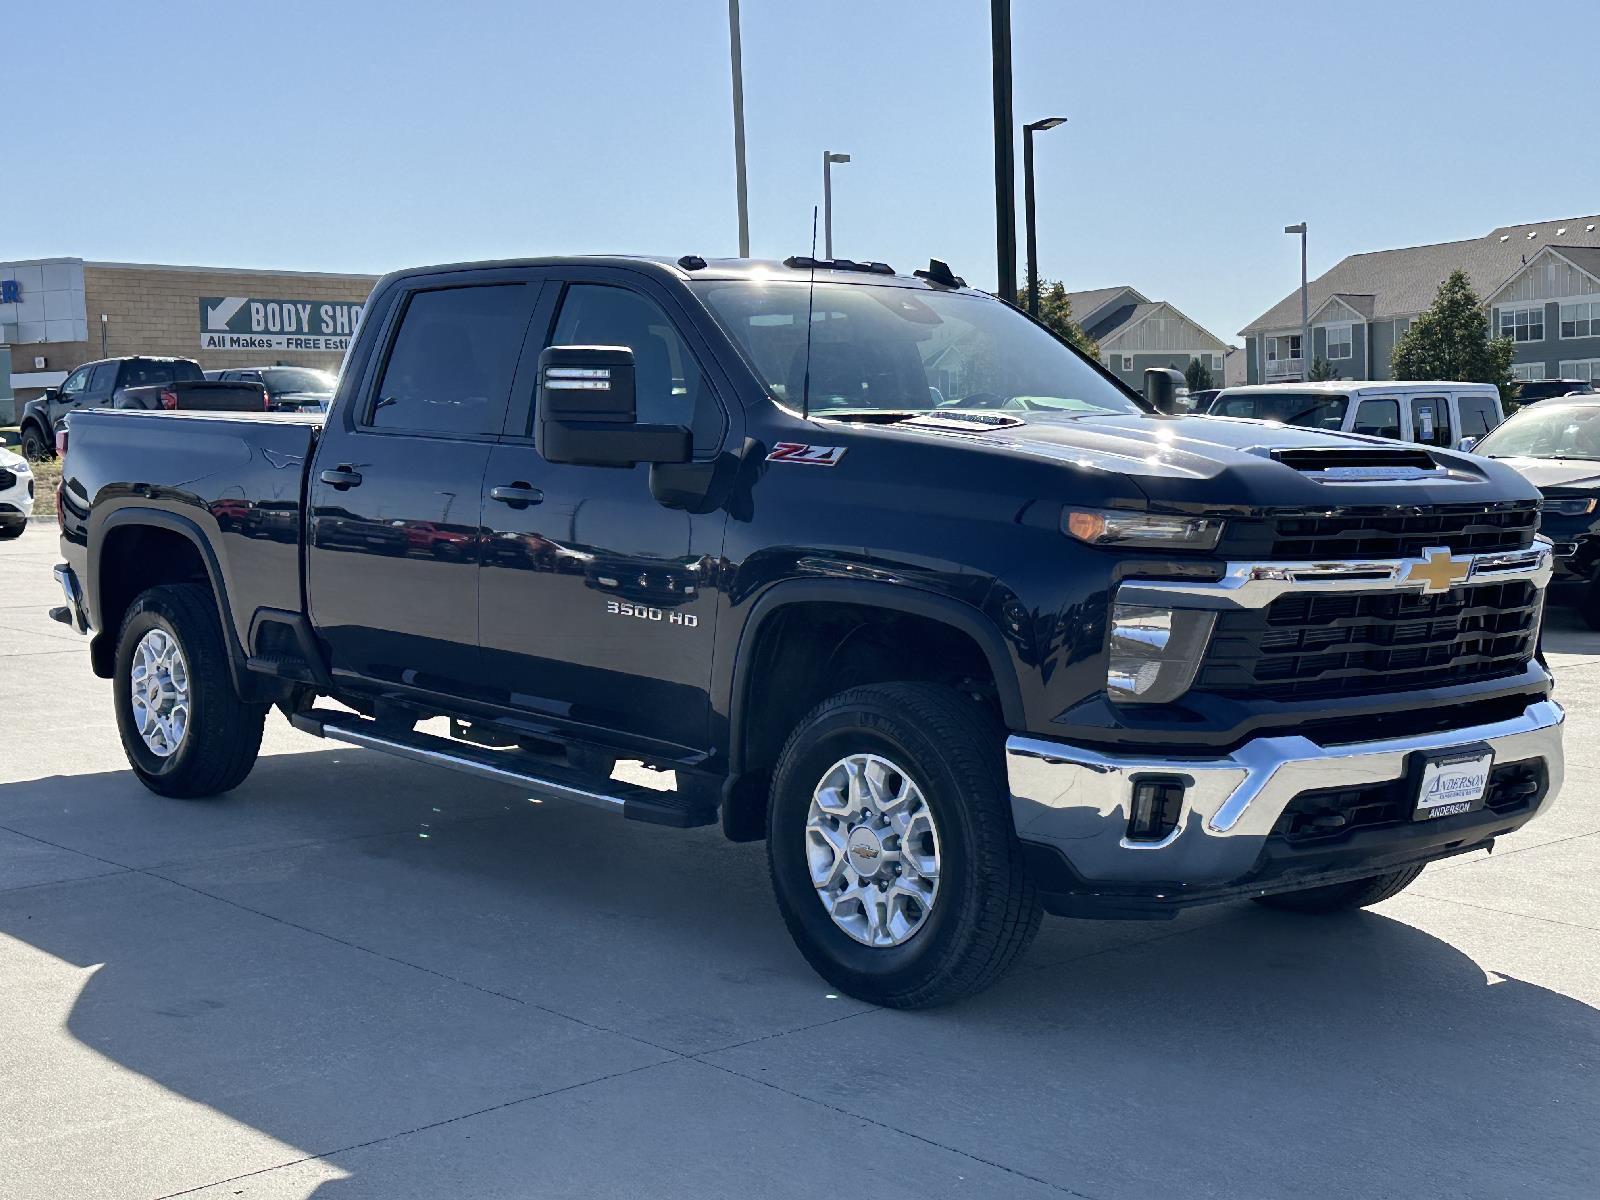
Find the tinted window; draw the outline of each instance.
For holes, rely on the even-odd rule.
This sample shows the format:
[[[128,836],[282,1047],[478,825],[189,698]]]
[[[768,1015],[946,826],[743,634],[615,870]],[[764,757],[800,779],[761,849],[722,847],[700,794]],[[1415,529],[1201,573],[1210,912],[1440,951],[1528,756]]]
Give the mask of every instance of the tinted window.
[[[1413,396],[1410,401],[1412,417],[1412,440],[1418,443],[1439,446],[1453,446],[1454,442],[1451,433],[1451,422],[1447,400],[1443,397],[1431,396]]]
[[[1398,440],[1402,437],[1398,401],[1394,399],[1363,400],[1358,407],[1352,432]]]
[[[1462,437],[1481,437],[1498,425],[1499,419],[1494,401],[1487,396],[1465,395],[1458,398]]]
[[[269,392],[274,394],[288,392],[331,393],[335,387],[335,377],[328,372],[307,368],[275,368],[260,372],[249,372],[242,377],[248,380],[263,382]]]
[[[1213,415],[1259,419],[1301,427],[1341,430],[1348,403],[1348,397],[1304,392],[1252,393],[1220,397],[1210,410]]]
[[[567,288],[551,344],[556,345],[626,346],[635,353],[636,412],[639,423],[689,425],[693,430],[696,449],[715,445],[721,436],[722,415],[698,365],[669,318],[653,301],[638,293],[618,287],[580,283]]]
[[[74,371],[64,382],[61,389],[63,397],[72,397],[83,391],[86,385],[92,368],[85,366]]]
[[[95,366],[92,372],[87,390],[88,394],[97,397],[109,395],[115,386],[118,364],[114,362],[107,362]]]
[[[171,362],[140,360],[131,360],[123,363],[119,383],[123,387],[139,387],[170,383],[177,379],[190,379],[191,374],[185,365]]]
[[[380,428],[444,434],[494,434],[500,431],[529,316],[529,290],[521,285],[498,285],[421,291],[410,298],[390,352],[370,417],[370,425]]]

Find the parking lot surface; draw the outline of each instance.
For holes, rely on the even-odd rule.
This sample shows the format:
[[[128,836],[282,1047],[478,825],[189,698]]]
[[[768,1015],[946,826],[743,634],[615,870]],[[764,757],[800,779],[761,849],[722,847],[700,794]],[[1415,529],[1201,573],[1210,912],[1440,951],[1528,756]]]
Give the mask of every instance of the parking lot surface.
[[[1600,1191],[1600,637],[1553,609],[1545,638],[1569,714],[1567,785],[1554,811],[1495,850],[1433,866],[1403,895],[1363,914],[1315,920],[1238,904],[1196,911],[1167,924],[1050,920],[1019,970],[979,999],[928,1013],[883,1012],[830,993],[792,948],[769,894],[762,846],[726,844],[715,830],[663,830],[311,738],[271,715],[261,760],[246,784],[218,801],[176,802],[147,793],[124,768],[107,683],[92,677],[84,639],[51,621],[55,528],[42,522],[0,549],[0,1198],[311,1197],[1009,1197],[1584,1197]]]

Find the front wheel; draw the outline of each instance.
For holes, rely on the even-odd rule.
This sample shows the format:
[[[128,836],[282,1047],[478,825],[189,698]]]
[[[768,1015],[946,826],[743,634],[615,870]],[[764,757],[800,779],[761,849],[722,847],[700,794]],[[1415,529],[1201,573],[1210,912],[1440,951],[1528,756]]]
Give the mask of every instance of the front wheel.
[[[135,599],[123,621],[117,649],[114,682],[118,728],[129,764],[144,785],[160,795],[183,798],[209,797],[236,787],[251,771],[259,750],[267,708],[242,701],[234,690],[216,606],[210,591],[201,585],[185,583],[152,587]]]
[[[53,449],[47,441],[43,432],[37,426],[29,425],[21,434],[21,450],[23,457],[31,461],[40,461],[53,456]]]
[[[0,540],[8,540],[20,537],[27,527],[27,519],[18,523],[0,526]]]
[[[1423,868],[1421,864],[1396,871],[1347,882],[1257,897],[1256,901],[1264,906],[1284,911],[1319,915],[1362,908],[1388,899],[1399,893],[1419,876]]]
[[[898,683],[856,687],[825,702],[805,718],[785,746],[776,769],[769,809],[768,852],[775,894],[787,926],[810,966],[840,990],[871,1003],[900,1008],[926,1008],[978,992],[999,978],[1030,943],[1040,924],[1041,910],[1014,831],[1002,759],[1003,732],[977,704],[953,690],[926,684]]]

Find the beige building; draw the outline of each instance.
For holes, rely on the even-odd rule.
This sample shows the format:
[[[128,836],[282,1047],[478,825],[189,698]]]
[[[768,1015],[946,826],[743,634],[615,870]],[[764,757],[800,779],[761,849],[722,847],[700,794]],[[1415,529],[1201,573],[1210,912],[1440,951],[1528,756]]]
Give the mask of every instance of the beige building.
[[[0,262],[0,346],[10,345],[9,379],[0,379],[0,424],[44,388],[59,385],[76,365],[104,357],[141,354],[193,358],[205,369],[272,364],[294,364],[337,370],[377,276],[328,273],[96,262],[73,258]]]

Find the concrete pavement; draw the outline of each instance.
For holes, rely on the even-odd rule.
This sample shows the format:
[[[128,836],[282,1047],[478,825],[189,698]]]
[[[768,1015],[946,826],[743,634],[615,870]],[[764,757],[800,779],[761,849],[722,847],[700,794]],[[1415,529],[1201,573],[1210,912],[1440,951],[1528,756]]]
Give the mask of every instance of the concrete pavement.
[[[713,830],[665,831],[309,738],[271,715],[263,758],[246,784],[222,800],[186,803],[152,796],[127,774],[111,716],[110,687],[90,674],[83,639],[48,620],[55,531],[46,525],[0,547],[0,1197],[318,1197],[989,1197],[1584,1197],[1600,1195],[1600,639],[1556,609],[1547,635],[1570,714],[1568,784],[1556,811],[1495,851],[1431,867],[1408,892],[1367,914],[1315,921],[1233,904],[1159,924],[1048,921],[1022,968],[990,993],[956,1008],[913,1014],[880,1011],[831,994],[794,951],[769,895],[762,847],[727,845]]]

